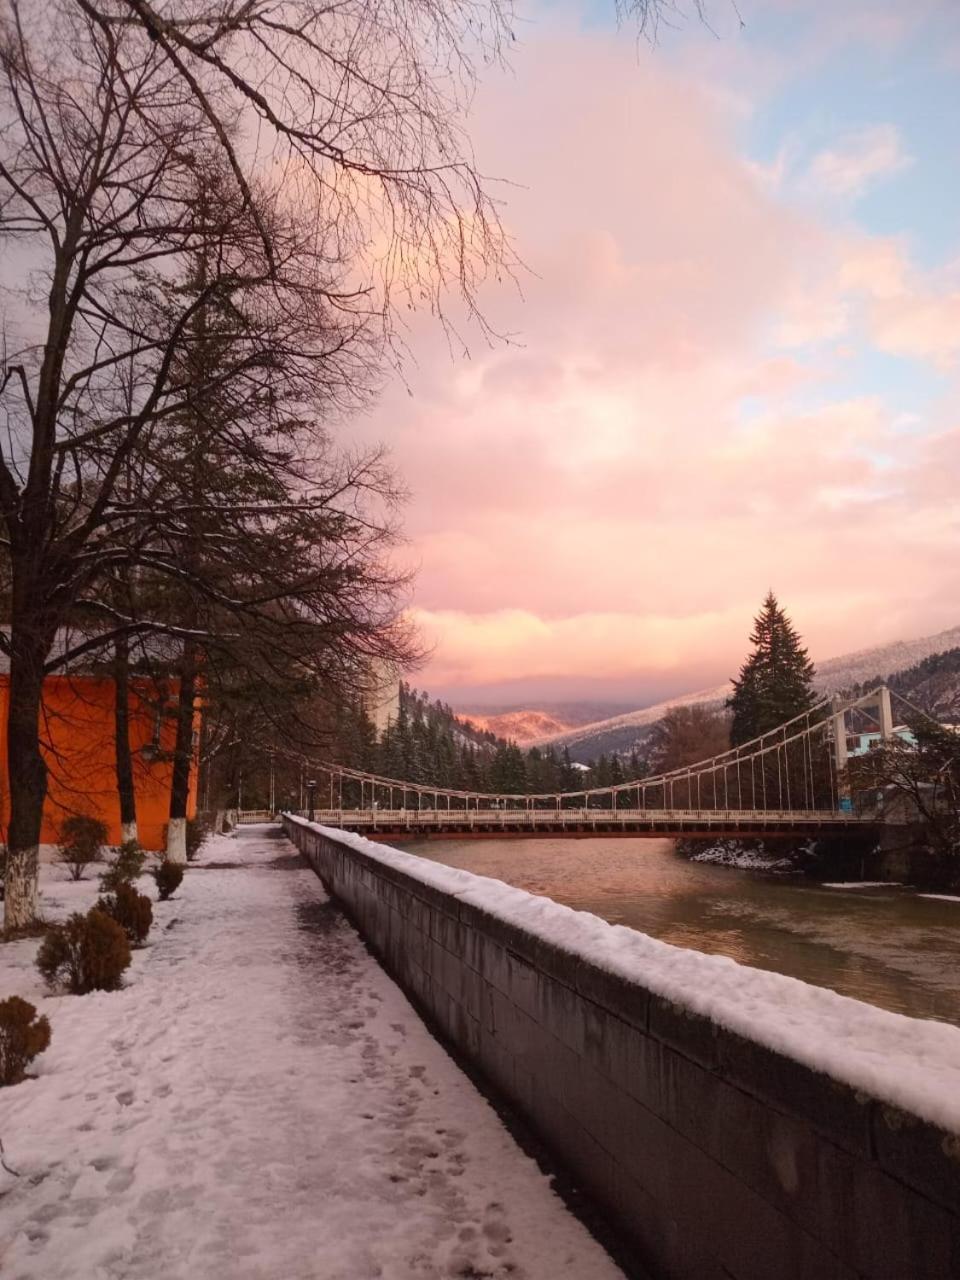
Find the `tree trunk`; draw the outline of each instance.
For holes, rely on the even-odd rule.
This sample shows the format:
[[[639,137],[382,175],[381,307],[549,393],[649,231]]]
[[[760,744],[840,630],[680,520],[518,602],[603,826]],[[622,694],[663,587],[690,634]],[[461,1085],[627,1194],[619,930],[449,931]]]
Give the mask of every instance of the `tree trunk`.
[[[115,693],[115,735],[116,775],[119,801],[122,843],[138,842],[137,813],[129,729],[129,645],[127,637],[116,641],[114,671]]]
[[[176,730],[166,854],[170,861],[181,864],[186,862],[186,828],[191,764],[193,760],[193,729],[197,679],[197,654],[194,646],[188,641],[185,646],[180,665],[180,682],[177,711]]]
[[[7,728],[8,776],[10,808],[5,886],[4,925],[8,930],[31,924],[37,917],[39,849],[43,809],[47,787],[47,768],[40,750],[39,731],[43,684],[43,667],[49,647],[40,629],[15,618],[11,631],[11,650]]]

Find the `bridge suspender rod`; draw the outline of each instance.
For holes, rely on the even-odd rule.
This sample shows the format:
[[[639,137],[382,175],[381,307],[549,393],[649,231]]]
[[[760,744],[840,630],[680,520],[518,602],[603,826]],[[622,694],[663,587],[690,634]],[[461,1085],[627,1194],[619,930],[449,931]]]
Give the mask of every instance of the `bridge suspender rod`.
[[[803,808],[810,808],[810,775],[808,767],[808,756],[810,753],[810,739],[808,735],[801,743],[802,753],[803,785]]]
[[[790,771],[790,763],[789,752],[786,747],[783,748],[784,762],[784,769],[787,809],[791,808]]]

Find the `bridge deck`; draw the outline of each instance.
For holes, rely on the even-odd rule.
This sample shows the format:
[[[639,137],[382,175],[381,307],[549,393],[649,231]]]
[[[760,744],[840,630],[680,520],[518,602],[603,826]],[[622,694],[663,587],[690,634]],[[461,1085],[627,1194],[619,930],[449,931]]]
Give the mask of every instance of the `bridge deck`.
[[[316,810],[313,820],[324,825],[360,833],[376,840],[404,837],[493,837],[509,835],[532,837],[577,837],[630,836],[654,838],[706,835],[758,836],[838,833],[877,825],[878,819],[850,813],[809,810],[758,810],[754,811],[597,809],[485,809]],[[264,820],[268,815],[258,812],[256,816],[243,814],[240,820]]]

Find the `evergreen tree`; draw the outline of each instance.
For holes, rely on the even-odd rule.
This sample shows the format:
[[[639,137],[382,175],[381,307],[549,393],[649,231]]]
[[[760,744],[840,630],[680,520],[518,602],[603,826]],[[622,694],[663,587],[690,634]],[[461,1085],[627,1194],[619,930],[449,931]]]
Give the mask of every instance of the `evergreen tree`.
[[[634,747],[630,754],[628,770],[628,777],[632,779],[639,779],[647,775],[650,771],[647,762],[642,760],[636,747]]]
[[[574,790],[580,783],[577,772],[573,767],[568,746],[564,746],[560,765],[559,780],[559,789],[564,792]]]
[[[523,794],[527,789],[527,779],[525,763],[522,751],[515,743],[502,742],[495,752],[491,768],[491,782],[494,791],[507,794]]]
[[[726,704],[732,712],[731,743],[737,745],[751,740],[810,708],[815,700],[812,684],[815,671],[798,634],[771,590],[766,597],[750,638],[753,649],[734,682],[734,692]]]

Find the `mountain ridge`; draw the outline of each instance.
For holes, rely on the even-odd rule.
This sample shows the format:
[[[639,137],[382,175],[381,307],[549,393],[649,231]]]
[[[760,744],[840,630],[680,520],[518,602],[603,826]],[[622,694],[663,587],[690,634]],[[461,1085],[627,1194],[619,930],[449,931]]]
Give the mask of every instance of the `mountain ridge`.
[[[458,716],[480,729],[522,744],[531,744],[554,734],[569,732],[576,727],[543,710],[526,709],[493,714],[484,714],[473,712],[457,712]]]
[[[644,739],[649,731],[671,707],[702,704],[713,707],[721,706],[733,689],[730,681],[722,685],[694,691],[642,708],[559,733],[549,734],[525,745],[569,750],[572,760],[583,763],[603,753],[630,751]],[[875,676],[885,676],[908,667],[932,655],[960,646],[960,625],[935,634],[910,640],[897,640],[885,645],[866,647],[818,663],[814,686],[820,692],[831,695]]]

